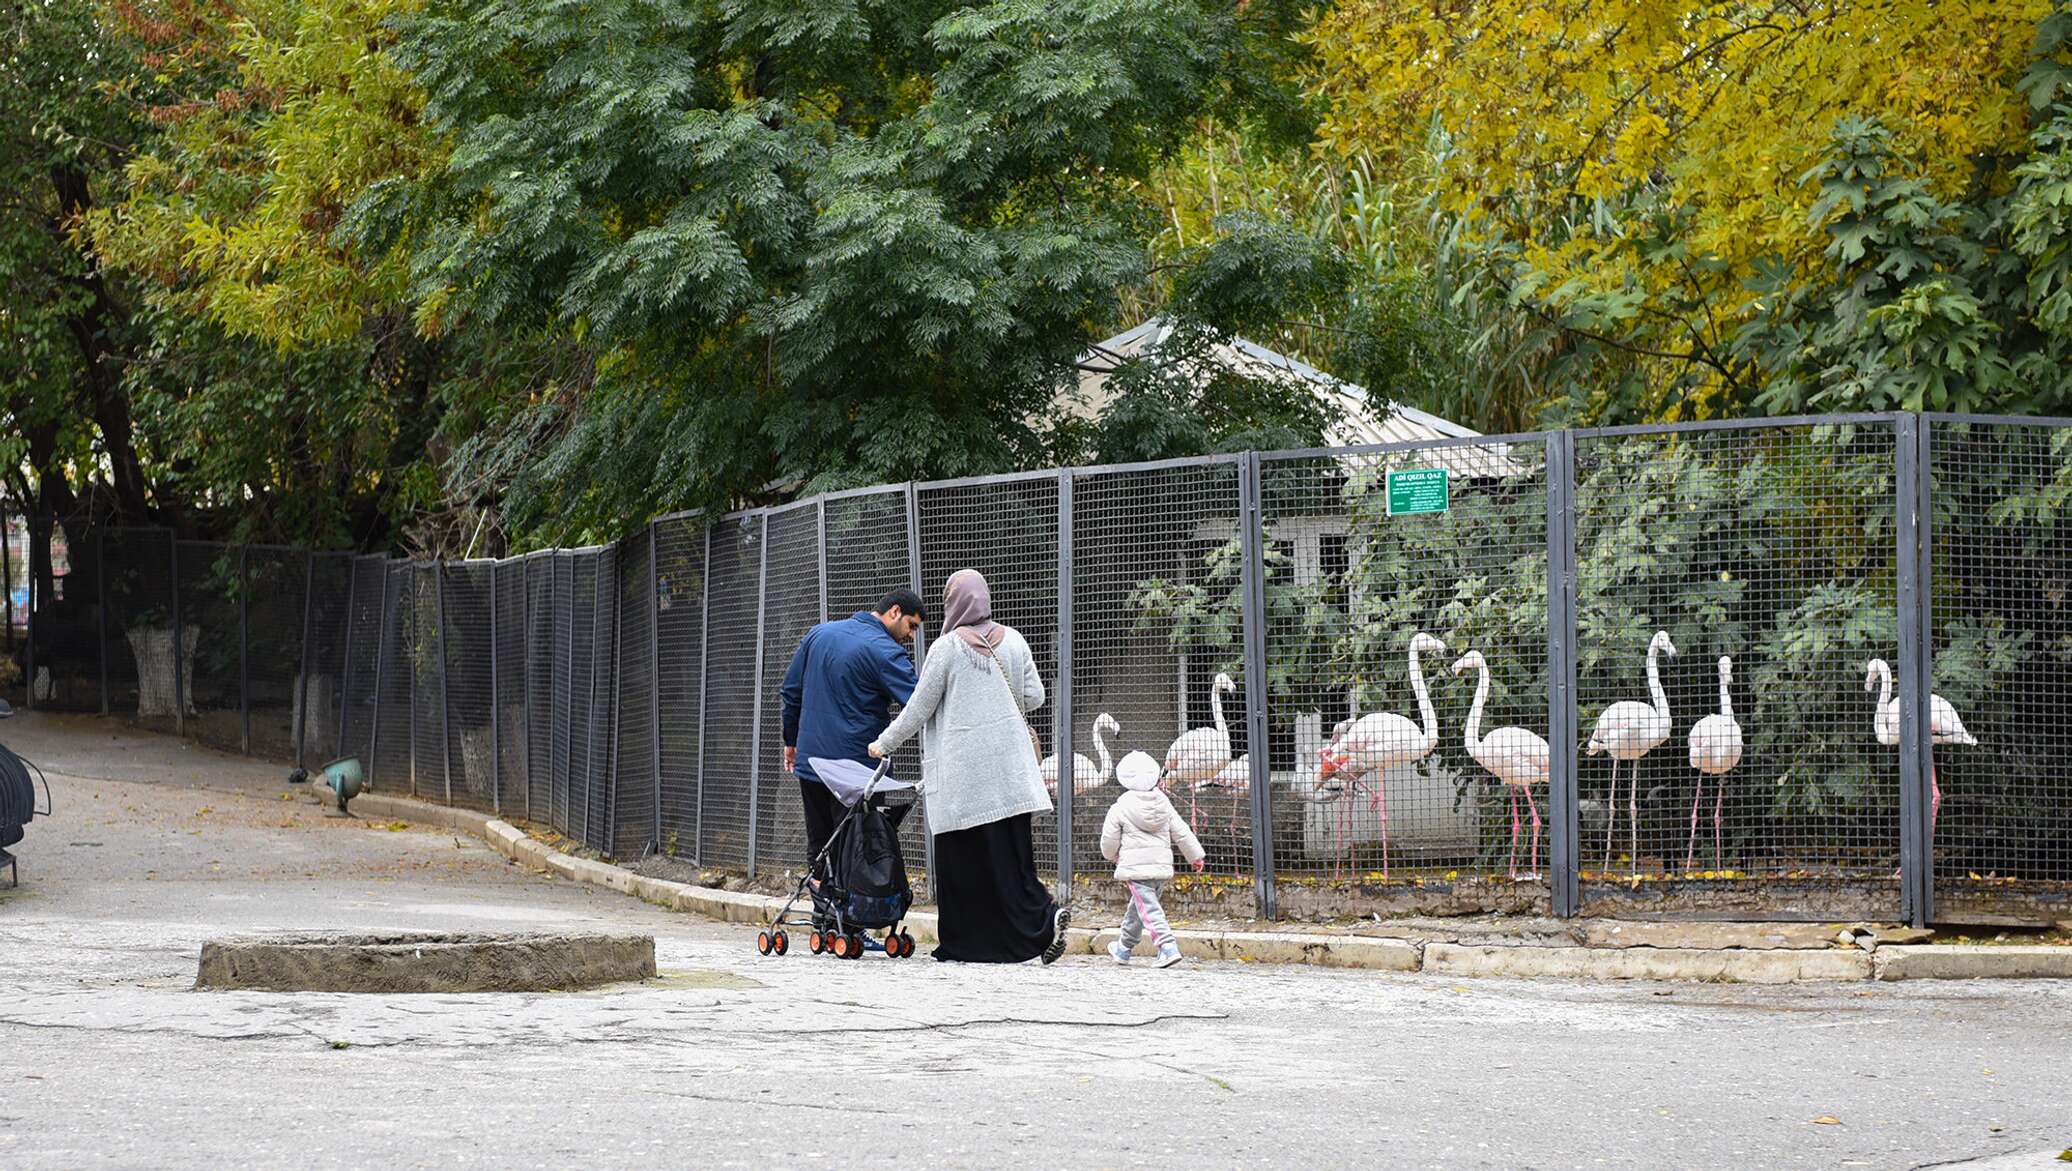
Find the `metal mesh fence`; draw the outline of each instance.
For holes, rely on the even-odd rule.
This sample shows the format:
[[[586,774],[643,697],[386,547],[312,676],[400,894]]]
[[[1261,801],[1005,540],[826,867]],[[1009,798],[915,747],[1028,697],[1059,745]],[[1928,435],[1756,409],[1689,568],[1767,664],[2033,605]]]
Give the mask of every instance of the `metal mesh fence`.
[[[937,608],[950,572],[976,567],[991,581],[996,616],[1027,638],[1051,696],[1035,717],[1055,798],[1071,810],[1034,819],[1039,867],[1076,880],[1075,897],[1111,900],[1097,841],[1119,757],[1138,748],[1163,761],[1170,793],[1209,851],[1208,873],[1174,884],[1178,908],[1244,914],[1258,898],[1280,915],[1483,911],[2049,922],[2072,895],[2072,787],[2054,763],[2072,749],[2072,672],[2072,422],[1955,416],[1856,416],[1549,433],[1026,474],[851,492],[721,519],[670,518],[613,546],[444,565],[176,539],[163,529],[66,532],[45,522],[9,527],[50,535],[50,574],[11,676],[24,702],[97,711],[266,756],[361,755],[375,786],[539,822],[611,857],[660,852],[709,867],[781,876],[804,857],[797,785],[782,767],[780,681],[803,634],[911,583]],[[925,873],[926,827],[913,816],[903,831],[911,873]],[[1916,699],[1928,715],[1919,737],[1901,716]]]
[[[908,495],[903,487],[830,497],[825,503],[824,521],[827,592],[825,619],[836,621],[873,608],[891,590],[911,586],[915,552],[909,529]],[[910,879],[919,891],[926,886],[927,830],[924,808],[917,805],[901,822],[900,837]]]
[[[719,521],[710,537],[710,579],[706,594],[705,675],[698,861],[708,866],[748,869],[751,860],[752,780],[758,746],[757,730],[760,671],[763,516],[756,514]]]
[[[9,623],[6,628],[8,656],[12,664],[0,689],[13,703],[71,711],[99,711],[102,700],[102,536],[95,531],[73,532],[62,524],[14,519],[10,527],[17,539],[7,555]],[[32,591],[29,539],[31,531],[49,533],[50,560],[47,580],[38,575]]]
[[[489,812],[495,803],[492,727],[494,682],[491,613],[491,563],[482,560],[448,564],[441,568],[442,652],[447,723],[445,765],[452,780],[452,803]]]
[[[654,739],[656,690],[651,571],[653,547],[645,531],[620,545],[616,578],[617,638],[613,670],[616,735],[611,779],[613,794],[611,832],[608,838],[611,853],[620,857],[640,857],[657,838],[657,747]]]
[[[1227,881],[1252,872],[1252,811],[1238,552],[1240,531],[1239,463],[1218,461],[1076,475],[1072,503],[1072,759],[1061,768],[1056,750],[1041,762],[1054,799],[1070,783],[1075,869],[1095,892],[1116,890],[1098,849],[1103,819],[1121,790],[1114,782],[1113,760],[1133,749],[1146,752],[1166,766],[1169,795],[1207,850],[1209,879],[1177,882],[1173,896],[1185,905],[1198,892],[1221,898],[1239,889],[1249,901],[1249,881]]]
[[[796,778],[782,766],[782,706],[777,694],[794,652],[805,633],[820,622],[823,615],[818,503],[809,502],[770,512],[766,517],[767,559],[763,581],[762,654],[763,701],[759,709],[758,752],[755,758],[759,869],[774,873],[801,870],[806,862],[803,810]]]
[[[2072,777],[2062,764],[2072,753],[2072,571],[2072,428],[2006,423],[1932,422],[1929,429],[1933,530],[1933,713],[1932,834],[1936,907],[1946,915],[2019,921],[2048,917],[2072,887]],[[1858,738],[1868,732],[1868,697],[1856,704]]]
[[[1863,691],[1867,665],[1896,659],[1894,491],[1897,464],[1892,426],[1862,425],[1582,436],[1577,441],[1576,527],[1578,692],[1586,755],[1579,766],[1583,894],[1605,907],[1754,909],[1791,887],[1795,901],[1839,914],[1895,913],[1899,832],[1897,751],[1872,737],[1873,702]]]
[[[1268,459],[1260,468],[1267,671],[1271,687],[1267,750],[1272,767],[1272,843],[1282,906],[1299,915],[1355,901],[1415,909],[1526,909],[1546,900],[1544,815],[1547,792],[1547,488],[1543,445],[1529,442],[1440,445],[1419,449]]]
[[[492,571],[493,626],[495,710],[496,810],[509,820],[530,815],[528,699],[527,676],[528,637],[526,561],[508,560],[498,563]]]
[[[555,665],[559,662],[561,610],[555,605],[555,580],[559,558],[548,554],[533,554],[523,559],[527,614],[525,661],[526,685],[527,792],[525,818],[538,823],[552,823],[555,806],[555,783],[565,729],[559,721]]]
[[[917,489],[923,601],[938,615],[948,576],[963,568],[978,569],[989,581],[994,617],[1024,636],[1047,687],[1054,688],[1059,658],[1058,520],[1059,477],[1055,474],[1039,474],[973,483],[924,485]],[[1037,814],[1033,820],[1035,854],[1040,874],[1054,875],[1058,868],[1058,821],[1054,810]],[[1029,717],[1049,754],[1057,738],[1056,704],[1048,702]],[[918,762],[918,745],[901,749],[908,762]]]

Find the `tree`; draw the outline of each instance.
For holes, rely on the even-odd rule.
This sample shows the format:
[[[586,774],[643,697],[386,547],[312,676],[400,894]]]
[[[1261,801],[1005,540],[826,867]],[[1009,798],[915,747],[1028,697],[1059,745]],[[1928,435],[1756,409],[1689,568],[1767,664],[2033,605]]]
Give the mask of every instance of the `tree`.
[[[1885,178],[1912,181],[1925,199],[1981,205],[2005,191],[2041,144],[2031,138],[2039,75],[2062,68],[2065,11],[2048,0],[1953,6],[1922,0],[1846,0],[1836,4],[1519,0],[1456,0],[1438,5],[1356,0],[1325,13],[1311,32],[1317,93],[1329,103],[1320,139],[1329,150],[1408,158],[1434,118],[1452,140],[1456,163],[1440,176],[1447,204],[1507,266],[1511,298],[1563,334],[1561,378],[1578,413],[1614,419],[1725,414],[1775,404],[1763,391],[1775,365],[1747,351],[1742,330],[1798,291],[1832,286],[1828,209],[1819,172],[1835,134],[1850,140],[1873,122],[1889,137]],[[1881,348],[1866,317],[1861,358],[1875,365],[1905,356]],[[1982,245],[1975,223],[1933,228]]]

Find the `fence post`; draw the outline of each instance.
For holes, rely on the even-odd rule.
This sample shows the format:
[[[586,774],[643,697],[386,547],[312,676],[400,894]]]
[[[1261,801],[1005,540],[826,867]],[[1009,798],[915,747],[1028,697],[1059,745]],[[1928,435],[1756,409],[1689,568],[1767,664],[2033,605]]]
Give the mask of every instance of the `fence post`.
[[[521,559],[522,619],[521,643],[525,648],[521,660],[523,680],[521,692],[524,709],[526,774],[525,795],[525,816],[528,821],[535,820],[530,798],[536,779],[537,762],[532,748],[536,738],[531,724],[533,715],[531,667],[532,663],[531,642],[533,635],[531,581],[538,558],[528,556]],[[551,747],[551,703],[550,699],[549,737]]]
[[[568,677],[567,685],[559,690],[565,692],[560,708],[569,727],[564,739],[564,750],[557,786],[561,814],[560,823],[553,827],[565,835],[569,834],[572,802],[570,788],[573,769],[573,700],[571,671],[573,662],[574,598],[574,553],[558,549],[553,558],[552,592],[551,603],[562,618],[565,632],[565,652],[560,661],[561,675]],[[568,596],[570,604],[566,611],[561,610],[560,571],[565,566],[568,571]]]
[[[108,661],[107,613],[108,606],[107,583],[108,574],[105,538],[105,528],[97,526],[95,531],[97,572],[97,639],[99,655],[99,689],[100,713],[105,716],[110,714],[110,691]],[[11,574],[6,577],[11,608]],[[11,641],[11,613],[8,626]]]
[[[377,604],[379,618],[376,632],[375,665],[372,695],[372,714],[370,719],[365,766],[370,787],[378,781],[378,739],[382,708],[383,663],[385,651],[389,638],[389,627],[394,618],[388,604],[388,580],[392,567],[385,557],[382,563],[383,580]]]
[[[451,768],[452,748],[450,736],[450,716],[452,701],[448,677],[444,595],[444,582],[446,563],[442,560],[433,560],[432,565],[435,587],[435,627],[438,633],[437,654],[438,679],[441,704],[442,781],[444,788],[444,803],[450,806],[453,802]]]
[[[661,812],[663,790],[661,756],[661,732],[659,636],[658,564],[659,556],[658,532],[655,524],[651,521],[647,527],[649,543],[648,572],[646,586],[649,637],[650,759],[654,789],[652,850],[659,855],[662,851]]]
[[[491,683],[490,730],[492,810],[501,817],[501,697],[499,663],[499,617],[500,603],[498,573],[500,566],[497,561],[492,560],[489,566],[489,638]]]
[[[1901,913],[1914,927],[1926,926],[1933,917],[1933,866],[1929,790],[1932,767],[1931,697],[1932,651],[1932,584],[1929,536],[1932,479],[1927,428],[1917,414],[1905,413],[1897,417],[1897,522],[1896,577],[1899,637],[1901,892]]]
[[[1239,465],[1241,572],[1243,603],[1243,638],[1255,904],[1261,918],[1277,918],[1277,888],[1272,830],[1271,767],[1269,712],[1271,685],[1268,668],[1266,638],[1268,615],[1265,596],[1264,521],[1261,484],[1262,466],[1258,453],[1246,453]]]
[[[611,580],[612,602],[607,661],[611,664],[613,709],[606,753],[607,762],[603,817],[605,826],[596,848],[609,857],[616,856],[618,765],[624,673],[620,668],[619,642],[623,635],[623,591],[619,578],[622,543],[613,545],[612,576]],[[593,643],[593,697],[595,692],[596,664],[598,657],[597,645]]]
[[[1058,670],[1055,690],[1057,702],[1053,712],[1057,786],[1059,902],[1070,904],[1074,890],[1074,785],[1076,778],[1073,750],[1074,709],[1072,692],[1074,619],[1074,477],[1069,469],[1058,472],[1057,507]]]
[[[705,759],[708,752],[705,713],[708,704],[707,685],[708,678],[710,622],[709,617],[712,535],[717,522],[709,518],[700,518],[706,521],[703,534],[704,547],[702,564],[700,617],[701,621],[697,729],[698,755],[695,768],[693,860],[703,864],[702,843],[705,784]]]
[[[35,707],[36,642],[35,638],[37,602],[37,577],[34,558],[35,526],[32,518],[25,526],[28,537],[28,610],[25,620],[25,632],[26,636],[24,681],[25,689],[25,706],[33,711]],[[177,600],[177,577],[175,577],[175,596]]]
[[[748,876],[756,877],[759,858],[759,797],[763,747],[761,742],[764,674],[765,629],[767,602],[767,556],[769,540],[769,520],[766,510],[761,516],[758,540],[759,557],[754,682],[751,735],[751,760],[748,772],[749,800]]]
[[[1576,628],[1575,436],[1571,430],[1549,433],[1545,449],[1547,524],[1546,622],[1549,683],[1548,687],[1550,900],[1553,915],[1572,918],[1580,909],[1580,823],[1575,749],[1578,738]]]
[[[918,491],[914,482],[910,481],[905,484],[905,501],[907,536],[909,589],[918,597],[922,595],[922,563],[919,520]],[[925,826],[925,806],[919,811],[924,823],[922,836],[923,840],[925,879],[932,898],[935,867],[935,853],[932,834]],[[925,659],[926,633],[924,628],[917,628],[914,639],[913,656],[917,672]]]
[[[172,649],[174,673],[173,690],[175,713],[176,735],[184,736],[184,719],[186,703],[184,684],[184,638],[183,619],[180,603],[180,587],[177,530],[169,530],[172,637]],[[31,629],[33,634],[34,584],[32,571],[31,578]],[[33,637],[30,650],[33,656]]]
[[[346,562],[348,591],[343,616],[343,626],[340,636],[341,672],[336,734],[334,738],[333,758],[344,758],[347,722],[349,717],[349,698],[352,675],[352,657],[353,619],[355,613],[357,578],[356,557],[346,553]]]
[[[5,649],[11,654],[14,648],[12,589],[12,515],[0,509],[0,580],[4,580],[4,588],[0,588],[0,602],[4,602],[6,623],[5,628]]]

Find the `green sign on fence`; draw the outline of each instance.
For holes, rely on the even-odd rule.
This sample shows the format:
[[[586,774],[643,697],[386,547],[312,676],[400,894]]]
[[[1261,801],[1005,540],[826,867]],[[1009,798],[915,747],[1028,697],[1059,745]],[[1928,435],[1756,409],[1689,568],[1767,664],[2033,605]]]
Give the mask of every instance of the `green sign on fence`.
[[[1443,468],[1389,471],[1386,475],[1387,508],[1389,516],[1442,513],[1449,509],[1448,470]]]

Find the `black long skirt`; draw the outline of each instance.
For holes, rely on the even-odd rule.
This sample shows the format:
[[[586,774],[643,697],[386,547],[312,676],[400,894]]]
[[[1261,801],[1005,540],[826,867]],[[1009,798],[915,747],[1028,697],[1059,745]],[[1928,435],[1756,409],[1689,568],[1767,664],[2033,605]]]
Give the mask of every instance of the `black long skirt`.
[[[935,865],[930,877],[939,910],[937,960],[988,963],[1019,963],[1038,957],[1053,939],[1056,903],[1038,876],[1033,849],[1030,814],[1022,814],[972,828],[934,835]]]

